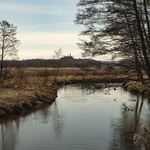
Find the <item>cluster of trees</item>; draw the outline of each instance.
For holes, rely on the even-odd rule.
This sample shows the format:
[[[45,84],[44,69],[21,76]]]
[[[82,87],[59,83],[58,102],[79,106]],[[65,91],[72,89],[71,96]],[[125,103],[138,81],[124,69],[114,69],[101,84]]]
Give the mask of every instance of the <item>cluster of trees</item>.
[[[111,53],[115,59],[117,57],[122,57],[125,59],[134,61],[135,68],[137,75],[138,81],[144,82],[143,75],[145,72],[149,80],[150,78],[150,15],[150,1],[146,0],[81,0],[77,5],[78,9],[78,13],[77,13],[75,22],[80,25],[82,25],[85,27],[81,34],[81,35],[87,37],[80,40],[79,47],[84,50],[84,55],[92,55],[92,56]]]
[[[100,67],[102,63],[101,61],[97,61],[92,59],[71,59],[63,57],[59,59],[35,59],[19,60],[8,60],[4,61],[5,67],[17,67],[15,68],[23,67],[21,68],[30,67],[36,67],[34,68],[40,67],[38,68],[43,67],[52,67],[57,68],[58,66],[58,62],[60,63],[60,67],[85,67],[83,66],[88,67]],[[106,65],[108,64],[109,66],[109,62],[107,63],[106,61]],[[104,63],[105,65],[105,62]],[[112,65],[112,62],[111,63]]]

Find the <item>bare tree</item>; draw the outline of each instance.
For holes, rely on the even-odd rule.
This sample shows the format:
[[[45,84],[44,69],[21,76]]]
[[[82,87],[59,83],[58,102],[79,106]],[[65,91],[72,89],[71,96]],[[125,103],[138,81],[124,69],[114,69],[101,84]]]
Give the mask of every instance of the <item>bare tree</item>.
[[[80,0],[78,4],[78,11],[75,22],[80,25],[82,25],[86,28],[80,34],[88,37],[88,39],[82,40],[79,44],[80,48],[83,49],[85,55],[93,55],[91,56],[106,54],[110,54],[116,57],[128,58],[126,59],[130,60],[134,60],[135,65],[135,69],[137,72],[137,76],[139,80],[143,82],[142,71],[144,68],[149,80],[150,78],[150,22],[149,18],[150,10],[150,5],[149,1],[145,0],[87,0]]]
[[[58,50],[53,51],[55,52],[55,55],[52,57],[57,60],[57,65],[55,78],[53,84],[53,85],[56,84],[59,71],[60,65],[60,59],[63,53],[61,49],[61,48]]]
[[[12,58],[17,55],[17,51],[18,51],[16,47],[20,44],[19,40],[17,40],[16,35],[16,31],[17,27],[16,27],[12,24],[11,24],[6,21],[1,21],[0,24],[0,80],[4,79],[3,78],[4,65],[5,60]]]

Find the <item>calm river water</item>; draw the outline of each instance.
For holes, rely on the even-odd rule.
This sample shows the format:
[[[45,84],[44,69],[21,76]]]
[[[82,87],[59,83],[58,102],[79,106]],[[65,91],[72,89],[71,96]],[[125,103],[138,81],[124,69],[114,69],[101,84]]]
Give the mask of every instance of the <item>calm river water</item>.
[[[133,144],[132,139],[134,132],[139,132],[140,127],[143,123],[148,126],[150,125],[150,105],[147,100],[142,101],[142,99],[135,96],[129,93],[124,91],[120,86],[106,88],[102,90],[98,90],[88,89],[83,86],[70,85],[60,89],[56,101],[51,106],[44,108],[24,117],[21,117],[13,120],[1,121],[0,126],[0,150],[136,150],[136,148]],[[132,109],[139,108],[133,111],[124,111],[123,107],[123,103],[128,107]],[[140,118],[137,120],[137,116]]]

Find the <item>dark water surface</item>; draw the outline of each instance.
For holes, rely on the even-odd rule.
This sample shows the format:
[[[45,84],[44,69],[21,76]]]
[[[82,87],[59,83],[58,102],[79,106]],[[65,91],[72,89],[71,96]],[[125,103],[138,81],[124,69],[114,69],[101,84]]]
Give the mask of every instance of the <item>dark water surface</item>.
[[[132,143],[132,139],[134,132],[138,132],[139,128],[143,123],[148,126],[150,125],[150,105],[147,100],[142,101],[142,99],[138,98],[138,104],[137,101],[137,97],[129,93],[124,91],[121,87],[110,87],[103,90],[88,90],[80,86],[73,85],[69,85],[60,89],[58,93],[58,97],[54,103],[50,106],[43,109],[37,111],[25,117],[21,117],[15,120],[10,120],[4,121],[0,123],[0,150],[135,150],[136,148]],[[138,108],[134,111],[124,111],[123,107],[123,103],[128,107],[133,109]],[[140,118],[137,120],[137,116]]]

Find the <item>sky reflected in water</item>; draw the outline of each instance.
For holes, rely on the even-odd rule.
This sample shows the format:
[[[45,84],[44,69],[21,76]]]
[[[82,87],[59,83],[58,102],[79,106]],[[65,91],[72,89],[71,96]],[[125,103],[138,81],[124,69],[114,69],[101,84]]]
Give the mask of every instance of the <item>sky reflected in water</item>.
[[[70,85],[60,89],[58,93],[58,97],[55,102],[51,105],[37,111],[27,116],[18,118],[15,120],[9,120],[1,122],[0,127],[0,149],[5,150],[130,150],[136,150],[136,148],[133,144],[132,139],[134,132],[140,132],[140,127],[143,123],[148,126],[150,126],[150,106],[146,100],[142,101],[142,99],[138,96],[138,106],[137,103],[137,96],[131,94],[125,91],[120,87],[109,87],[105,89],[101,90],[93,90],[79,86],[74,85]],[[123,103],[128,107],[134,109],[134,111],[124,111],[123,107]],[[137,122],[137,116],[139,117]]]

